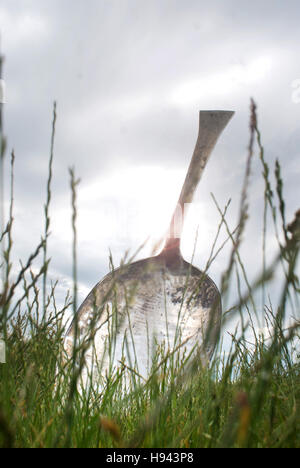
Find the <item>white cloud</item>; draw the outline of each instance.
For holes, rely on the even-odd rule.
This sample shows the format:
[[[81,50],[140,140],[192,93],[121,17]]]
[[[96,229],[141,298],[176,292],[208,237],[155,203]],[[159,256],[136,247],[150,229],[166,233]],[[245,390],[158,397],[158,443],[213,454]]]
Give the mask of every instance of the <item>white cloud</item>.
[[[78,238],[85,243],[103,248],[107,251],[108,247],[127,244],[137,248],[148,236],[153,243],[164,234],[167,228],[178,199],[184,177],[183,171],[177,169],[167,170],[158,166],[142,166],[136,167],[130,166],[95,179],[87,184],[79,186],[78,193]],[[70,239],[70,229],[65,227],[65,219],[70,216],[70,210],[68,204],[59,200],[53,211],[53,223],[57,236],[66,242]],[[166,181],[169,185],[166,191]]]
[[[192,79],[176,86],[171,93],[170,98],[170,102],[181,106],[189,105],[197,101],[212,99],[214,100],[220,96],[233,96],[245,90],[245,86],[255,85],[264,80],[270,79],[270,74],[272,70],[273,61],[271,55],[263,55],[249,61],[246,65],[238,64],[232,65],[225,70],[212,74],[208,74],[202,78]]]
[[[10,53],[17,49],[22,50],[26,53],[25,47],[34,42],[34,47],[40,44],[40,40],[45,38],[45,37],[49,32],[49,25],[45,17],[31,11],[26,12],[22,11],[18,14],[13,13],[6,8],[0,7],[0,22],[1,34],[6,52]]]

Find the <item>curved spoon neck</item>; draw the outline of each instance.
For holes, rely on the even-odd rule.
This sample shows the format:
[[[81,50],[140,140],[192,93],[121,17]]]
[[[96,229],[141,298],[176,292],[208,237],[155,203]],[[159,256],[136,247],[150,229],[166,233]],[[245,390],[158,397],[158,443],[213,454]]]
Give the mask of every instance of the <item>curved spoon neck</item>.
[[[194,194],[211,153],[216,145],[218,139],[234,113],[233,111],[199,111],[199,128],[198,135],[194,151],[180,195],[178,204],[182,206],[192,202]]]
[[[163,249],[163,251],[164,253],[171,252],[171,251],[175,253],[175,252],[177,253],[178,252],[181,256],[180,251],[180,238],[168,238]]]
[[[164,247],[162,251],[159,255],[160,259],[161,258],[168,269],[179,269],[183,262],[183,258],[181,254],[180,247],[180,238],[168,238]]]
[[[202,175],[207,162],[215,146],[220,135],[232,117],[234,113],[233,111],[200,111],[199,116],[199,131],[194,151],[187,173],[177,204],[170,223],[169,233],[164,250],[176,249],[180,252],[180,239],[182,234],[184,221],[186,216],[186,208],[193,200],[194,194]]]

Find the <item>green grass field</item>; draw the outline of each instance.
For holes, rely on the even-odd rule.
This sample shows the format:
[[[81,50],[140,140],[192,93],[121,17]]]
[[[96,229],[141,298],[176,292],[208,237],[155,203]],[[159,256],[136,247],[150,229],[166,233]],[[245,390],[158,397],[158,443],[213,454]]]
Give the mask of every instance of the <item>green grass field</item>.
[[[270,168],[266,159],[257,124],[255,106],[252,101],[251,110],[249,151],[241,197],[238,228],[233,234],[227,223],[225,211],[220,210],[220,226],[227,230],[232,249],[222,277],[221,294],[226,298],[234,288],[239,294],[239,300],[224,312],[223,326],[230,320],[239,320],[240,326],[232,336],[231,348],[225,352],[222,342],[222,333],[214,358],[209,367],[204,368],[193,358],[183,369],[179,361],[175,366],[167,366],[169,356],[160,348],[154,358],[154,371],[147,382],[139,380],[133,369],[130,390],[124,391],[124,366],[109,375],[104,388],[99,392],[92,389],[81,394],[77,389],[79,372],[74,359],[61,365],[62,338],[64,333],[64,314],[76,309],[77,274],[76,269],[76,178],[71,170],[71,182],[74,243],[73,248],[74,291],[67,295],[65,305],[58,309],[55,298],[55,284],[49,292],[47,277],[49,263],[47,242],[49,237],[52,169],[56,116],[54,108],[53,124],[45,209],[45,229],[41,243],[33,249],[32,255],[20,267],[18,275],[11,276],[13,209],[13,176],[14,154],[11,155],[11,192],[10,209],[1,238],[2,252],[1,330],[6,348],[6,363],[0,364],[0,447],[154,447],[158,448],[245,447],[300,447],[300,410],[299,281],[296,268],[300,241],[300,220],[299,211],[289,225],[285,218],[284,190],[279,160],[274,168],[275,186],[270,182]],[[262,251],[262,273],[251,285],[247,278],[247,266],[243,262],[239,253],[247,222],[249,177],[253,157],[260,157],[265,189],[263,194],[264,208]],[[277,304],[272,303],[272,298],[266,303],[264,320],[269,332],[267,337],[257,331],[255,316],[255,298],[266,292],[275,272],[281,270],[280,296]],[[272,220],[278,248],[271,264],[266,263],[266,232],[267,218]],[[240,293],[241,282],[247,285],[247,294]],[[1,150],[2,172],[5,149],[3,144]],[[287,329],[287,318],[293,316],[293,322]],[[249,330],[254,339],[248,343]],[[36,261],[41,267],[32,270]],[[55,378],[58,367],[60,376]]]

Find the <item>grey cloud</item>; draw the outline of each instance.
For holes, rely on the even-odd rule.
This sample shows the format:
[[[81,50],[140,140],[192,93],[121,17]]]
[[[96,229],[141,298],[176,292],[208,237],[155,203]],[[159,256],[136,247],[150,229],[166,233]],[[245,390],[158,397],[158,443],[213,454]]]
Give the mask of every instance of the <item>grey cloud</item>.
[[[43,223],[35,220],[43,208],[49,151],[53,100],[58,100],[58,116],[55,149],[52,210],[61,198],[69,204],[68,167],[75,165],[77,173],[84,185],[105,177],[125,166],[158,164],[164,167],[187,169],[196,140],[199,108],[207,107],[229,107],[236,110],[236,115],[211,158],[196,196],[211,208],[210,190],[224,203],[229,197],[233,198],[230,220],[233,226],[236,220],[248,140],[249,100],[251,95],[257,100],[260,125],[268,157],[272,160],[278,156],[282,159],[283,172],[289,179],[286,188],[289,216],[296,210],[299,197],[295,196],[298,186],[296,173],[299,141],[299,106],[291,101],[291,81],[298,77],[299,1],[291,1],[285,5],[280,1],[253,1],[247,4],[232,0],[222,2],[184,1],[179,0],[143,2],[135,0],[126,1],[72,0],[31,1],[3,0],[0,8],[8,12],[14,25],[20,29],[19,19],[26,15],[39,18],[46,28],[18,43],[14,37],[17,31],[4,29],[3,45],[7,44],[5,70],[7,85],[8,103],[5,109],[5,128],[10,146],[16,148],[16,208],[23,213],[28,238],[23,241],[20,224],[16,232],[18,239],[18,253],[29,249],[30,233],[34,227],[34,239]],[[205,79],[226,73],[235,67],[247,76],[249,63],[262,56],[270,58],[271,64],[264,80],[243,83],[233,77],[231,90],[223,92],[223,77],[216,81],[218,89],[210,94],[197,97],[184,107],[169,100],[171,93],[184,83]],[[107,269],[107,251],[98,253],[96,240],[90,247],[80,244],[82,255],[79,265],[80,281],[91,286]],[[53,268],[69,277],[70,254],[56,239],[53,243]],[[253,217],[252,238],[259,227],[258,202],[252,202]],[[257,159],[254,164],[252,180],[259,176],[261,169]],[[124,246],[116,243],[113,248],[118,259]],[[209,222],[214,223],[218,220],[217,213]]]

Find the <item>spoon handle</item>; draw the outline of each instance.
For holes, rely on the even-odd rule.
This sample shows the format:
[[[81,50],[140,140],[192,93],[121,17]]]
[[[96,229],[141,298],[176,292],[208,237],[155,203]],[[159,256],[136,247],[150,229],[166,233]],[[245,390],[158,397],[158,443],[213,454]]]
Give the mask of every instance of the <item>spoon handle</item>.
[[[170,224],[169,237],[166,242],[165,249],[175,247],[179,247],[183,224],[184,209],[184,204],[192,202],[194,193],[201,178],[202,174],[210,155],[214,148],[219,137],[233,115],[234,111],[218,111],[200,111],[199,116],[199,131],[194,152],[188,170],[180,195],[179,199]],[[178,222],[178,210],[180,210],[180,222]]]

